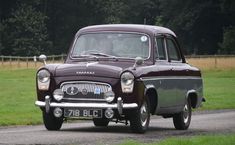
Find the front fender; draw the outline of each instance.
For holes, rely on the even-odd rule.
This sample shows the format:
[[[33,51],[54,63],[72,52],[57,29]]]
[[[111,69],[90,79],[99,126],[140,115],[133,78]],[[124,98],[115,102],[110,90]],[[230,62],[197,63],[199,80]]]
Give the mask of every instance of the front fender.
[[[146,97],[148,90],[152,89],[156,91],[157,93],[155,86],[152,84],[147,84],[146,86],[145,84],[145,89],[144,94]]]
[[[200,105],[198,104],[201,104],[202,99],[201,102],[199,98],[201,97],[198,97],[198,94],[196,90],[192,89],[193,90],[188,90],[186,94],[186,98],[185,100],[186,102],[189,98],[190,99],[192,108],[196,108]]]

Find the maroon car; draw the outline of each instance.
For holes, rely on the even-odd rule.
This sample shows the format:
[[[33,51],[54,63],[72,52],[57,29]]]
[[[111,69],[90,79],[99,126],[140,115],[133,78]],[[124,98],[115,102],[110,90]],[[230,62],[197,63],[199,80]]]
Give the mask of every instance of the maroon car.
[[[150,115],[159,115],[165,118],[172,117],[175,128],[183,130],[189,127],[191,119],[191,108],[195,108],[199,107],[204,99],[202,94],[203,90],[202,80],[200,70],[186,63],[185,59],[174,33],[170,30],[163,27],[144,25],[116,24],[112,25],[101,25],[85,27],[78,31],[65,61],[64,64],[46,64],[44,54],[39,57],[44,61],[45,65],[38,70],[37,75],[37,101],[34,103],[41,108],[45,127],[49,130],[58,130],[61,128],[63,121],[71,118],[82,119],[89,119],[93,120],[95,126],[107,126],[110,121],[129,123],[132,131],[139,133],[144,133],[148,128],[150,119]]]

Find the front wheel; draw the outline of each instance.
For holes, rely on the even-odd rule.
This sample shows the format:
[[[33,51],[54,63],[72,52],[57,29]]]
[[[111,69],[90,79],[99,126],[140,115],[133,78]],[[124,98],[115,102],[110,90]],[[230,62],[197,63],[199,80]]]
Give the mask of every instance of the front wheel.
[[[47,114],[44,110],[43,113],[43,121],[45,126],[47,130],[59,130],[61,127],[63,123],[63,118],[56,118],[51,111],[48,113]]]
[[[174,115],[173,118],[173,122],[176,129],[180,130],[184,130],[188,129],[189,126],[191,121],[191,116],[192,112],[190,99],[189,98],[184,106],[183,111],[182,111],[179,113]]]
[[[132,131],[136,133],[143,133],[148,129],[150,117],[150,108],[149,103],[147,98],[145,98],[141,106],[137,109],[133,110],[133,112],[131,112],[130,125]]]

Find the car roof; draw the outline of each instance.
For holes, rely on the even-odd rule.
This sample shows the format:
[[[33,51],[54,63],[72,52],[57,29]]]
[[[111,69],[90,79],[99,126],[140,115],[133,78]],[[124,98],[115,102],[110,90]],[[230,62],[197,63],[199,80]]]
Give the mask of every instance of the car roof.
[[[176,34],[174,32],[167,28],[159,26],[148,25],[132,24],[106,24],[104,25],[98,25],[88,26],[83,28],[78,31],[78,34],[81,33],[95,32],[100,31],[122,31],[137,32],[146,33],[150,35],[161,34],[168,34],[172,35],[176,37]]]

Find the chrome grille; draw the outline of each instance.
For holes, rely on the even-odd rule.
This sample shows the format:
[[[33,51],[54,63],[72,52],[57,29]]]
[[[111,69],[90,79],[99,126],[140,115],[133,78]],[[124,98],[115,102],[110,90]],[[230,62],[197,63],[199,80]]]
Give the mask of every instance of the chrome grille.
[[[79,81],[77,82],[70,82],[62,83],[61,87],[63,91],[65,94],[64,99],[67,100],[87,100],[100,101],[104,101],[104,93],[112,90],[111,86],[109,84],[97,82]]]

